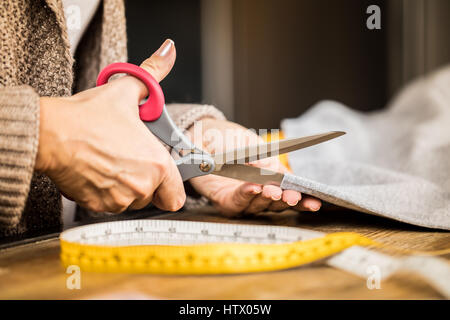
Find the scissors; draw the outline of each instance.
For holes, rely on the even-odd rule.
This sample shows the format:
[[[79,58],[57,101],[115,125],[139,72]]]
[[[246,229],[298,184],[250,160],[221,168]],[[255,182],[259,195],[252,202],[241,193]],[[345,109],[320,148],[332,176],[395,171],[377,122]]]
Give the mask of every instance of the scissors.
[[[182,178],[185,181],[195,177],[213,174],[259,184],[274,183],[280,184],[284,178],[284,174],[251,166],[246,163],[312,146],[335,138],[345,134],[345,132],[335,131],[299,138],[288,139],[231,150],[225,153],[212,155],[203,151],[195,146],[174,123],[167,111],[163,92],[158,82],[144,69],[129,63],[114,63],[104,68],[100,73],[97,80],[97,86],[105,85],[113,74],[126,74],[136,77],[146,85],[149,93],[147,101],[139,106],[139,116],[149,130],[163,142],[172,147],[179,155],[183,152],[189,152],[175,161]]]

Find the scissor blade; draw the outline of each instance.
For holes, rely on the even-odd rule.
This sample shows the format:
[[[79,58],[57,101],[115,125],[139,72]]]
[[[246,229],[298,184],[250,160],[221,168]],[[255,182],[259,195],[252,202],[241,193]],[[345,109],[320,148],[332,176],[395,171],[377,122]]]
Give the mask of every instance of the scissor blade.
[[[224,164],[217,171],[213,171],[212,174],[235,179],[254,183],[259,184],[266,184],[271,183],[280,185],[284,177],[284,174],[260,168],[247,165],[239,164]]]
[[[244,148],[237,149],[224,153],[212,155],[216,164],[222,164],[226,163],[228,164],[237,163],[242,164],[290,152],[315,145],[338,137],[344,135],[346,132],[334,131],[331,132],[315,135],[299,138],[287,139],[279,141],[244,147]]]
[[[147,122],[149,121],[144,121],[144,123],[149,130],[162,141],[166,144],[172,147],[176,150],[198,150],[196,146],[189,140],[175,124],[167,111],[167,108],[164,106],[163,110],[160,117],[155,121]]]

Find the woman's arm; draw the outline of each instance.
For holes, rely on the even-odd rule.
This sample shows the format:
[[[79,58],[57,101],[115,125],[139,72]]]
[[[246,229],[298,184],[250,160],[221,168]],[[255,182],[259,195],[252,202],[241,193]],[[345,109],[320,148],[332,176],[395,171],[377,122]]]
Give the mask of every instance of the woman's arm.
[[[34,170],[44,173],[52,179],[60,190],[66,195],[92,211],[120,212],[128,208],[142,208],[150,202],[164,210],[177,210],[183,205],[185,198],[184,188],[178,171],[168,152],[161,144],[157,138],[151,134],[139,118],[137,105],[148,94],[145,86],[138,80],[130,76],[126,76],[102,86],[81,92],[71,97],[39,97],[32,87],[0,88],[0,228],[7,229],[15,227],[20,221],[27,198]],[[173,42],[167,40],[161,48],[142,64],[143,68],[150,72],[156,80],[160,81],[168,74],[174,63],[176,54]]]
[[[29,86],[17,86],[0,88],[0,229],[15,227],[20,221],[21,214],[24,209],[33,173],[38,146],[39,132],[40,112],[39,95]]]

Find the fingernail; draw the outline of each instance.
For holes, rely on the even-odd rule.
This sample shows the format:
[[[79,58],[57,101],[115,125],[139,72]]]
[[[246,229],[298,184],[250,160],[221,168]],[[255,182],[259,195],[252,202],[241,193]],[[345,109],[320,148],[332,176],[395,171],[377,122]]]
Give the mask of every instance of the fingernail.
[[[298,203],[298,201],[296,201],[291,203],[289,202],[286,203],[290,206],[296,206]]]
[[[313,211],[318,211],[320,209],[321,205],[313,205],[309,207],[311,208],[310,209]]]
[[[256,195],[256,194],[260,194],[262,191],[262,189],[260,188],[254,188],[252,191],[252,193]]]
[[[156,52],[156,54],[162,57],[166,56],[174,44],[174,43],[171,39],[167,39]]]
[[[281,200],[281,194],[279,197],[275,196],[272,196],[272,200],[274,201],[278,201]]]

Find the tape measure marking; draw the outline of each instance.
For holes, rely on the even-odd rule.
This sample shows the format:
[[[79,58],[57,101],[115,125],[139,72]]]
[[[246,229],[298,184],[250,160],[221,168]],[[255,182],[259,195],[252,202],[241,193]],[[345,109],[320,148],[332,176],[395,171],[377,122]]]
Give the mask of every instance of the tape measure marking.
[[[85,271],[173,274],[215,274],[271,271],[295,267],[327,257],[354,245],[370,245],[375,243],[371,240],[351,232],[329,234],[325,236],[317,232],[291,227],[257,226],[168,220],[130,220],[89,225],[68,230],[61,234],[61,259],[65,265],[77,264]]]

